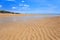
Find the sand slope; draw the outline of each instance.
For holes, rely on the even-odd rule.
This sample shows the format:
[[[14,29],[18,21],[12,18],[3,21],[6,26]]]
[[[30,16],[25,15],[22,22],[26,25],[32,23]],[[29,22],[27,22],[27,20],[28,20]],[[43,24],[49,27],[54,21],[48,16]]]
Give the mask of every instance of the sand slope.
[[[32,19],[28,21],[24,22],[23,21],[17,22],[19,21],[15,22],[4,23],[0,23],[0,40],[60,40],[60,17],[54,17],[52,18],[48,18],[40,19],[36,19],[32,20]]]

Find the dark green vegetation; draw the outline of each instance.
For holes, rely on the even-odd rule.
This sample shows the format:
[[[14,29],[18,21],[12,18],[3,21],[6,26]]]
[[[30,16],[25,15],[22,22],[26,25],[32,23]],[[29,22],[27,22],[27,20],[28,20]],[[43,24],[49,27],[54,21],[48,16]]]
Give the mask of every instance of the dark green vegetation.
[[[10,12],[11,11],[0,10],[0,13],[4,13],[3,14],[7,13],[10,14],[8,13],[13,14],[19,14],[21,13]]]

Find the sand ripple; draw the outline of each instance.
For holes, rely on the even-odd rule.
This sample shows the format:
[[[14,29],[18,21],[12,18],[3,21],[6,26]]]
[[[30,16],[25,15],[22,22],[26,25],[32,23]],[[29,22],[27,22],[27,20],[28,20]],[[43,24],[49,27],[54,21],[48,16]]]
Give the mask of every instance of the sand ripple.
[[[49,19],[38,20],[38,19],[34,21],[30,21],[25,23],[23,22],[24,23],[20,22],[17,22],[13,23],[15,22],[10,23],[0,24],[0,29],[1,27],[0,32],[0,40],[60,40],[60,18],[49,18],[51,19],[47,18]]]

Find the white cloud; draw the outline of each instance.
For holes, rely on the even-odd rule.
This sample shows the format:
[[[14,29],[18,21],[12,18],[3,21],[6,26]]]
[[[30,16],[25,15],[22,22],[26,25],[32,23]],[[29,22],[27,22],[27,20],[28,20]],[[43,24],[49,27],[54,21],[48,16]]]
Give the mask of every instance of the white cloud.
[[[30,6],[25,4],[24,7],[28,7]]]
[[[24,2],[26,1],[22,1],[20,2]]]
[[[8,1],[16,1],[14,0],[5,0]]]
[[[19,6],[26,7],[30,7],[30,5],[24,4],[19,4]]]
[[[25,10],[23,11],[27,10],[30,10],[30,5],[25,4],[21,4],[23,5],[19,5],[21,6],[21,10]]]
[[[16,7],[12,7],[12,9],[16,9]]]
[[[0,9],[2,6],[3,5],[0,5]]]
[[[27,11],[31,9],[28,7],[22,7],[23,12],[24,11]]]

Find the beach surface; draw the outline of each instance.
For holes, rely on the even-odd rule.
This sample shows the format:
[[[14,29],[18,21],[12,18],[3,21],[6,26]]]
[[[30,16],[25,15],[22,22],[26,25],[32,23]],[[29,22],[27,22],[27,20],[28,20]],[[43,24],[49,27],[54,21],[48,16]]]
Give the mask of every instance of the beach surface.
[[[60,40],[60,15],[34,15],[30,14],[32,15],[24,14],[0,14],[0,40]]]

